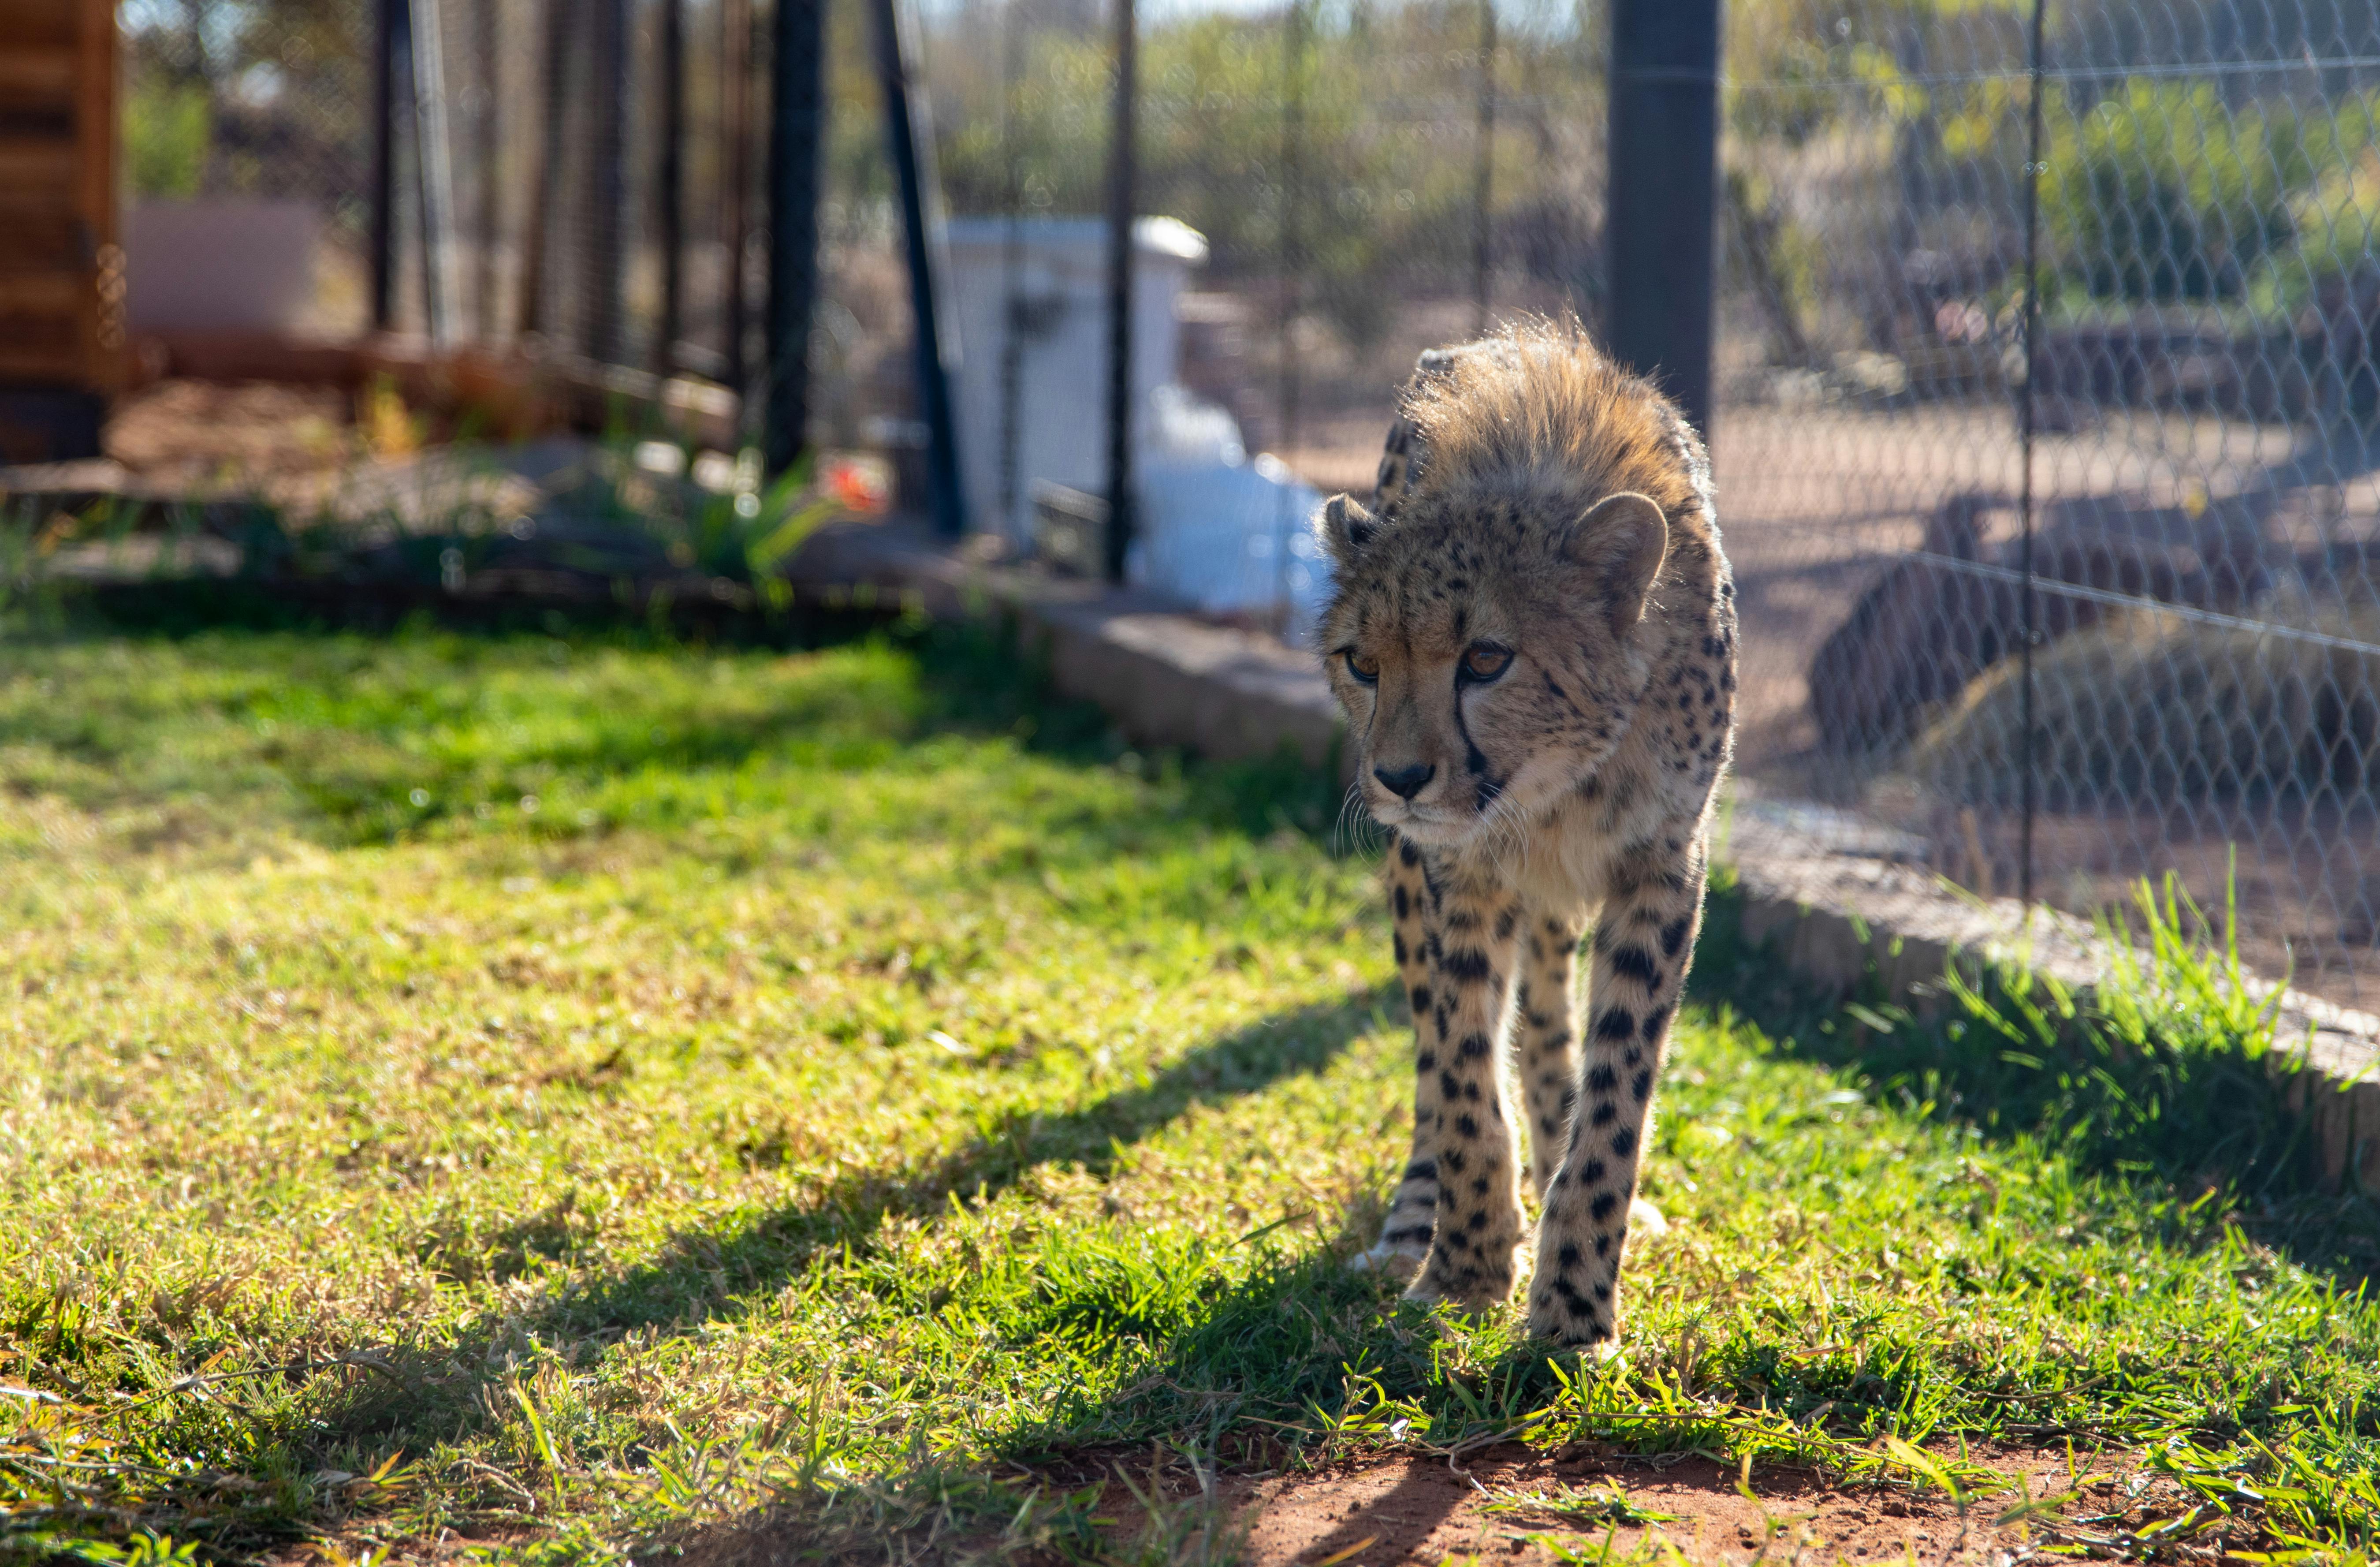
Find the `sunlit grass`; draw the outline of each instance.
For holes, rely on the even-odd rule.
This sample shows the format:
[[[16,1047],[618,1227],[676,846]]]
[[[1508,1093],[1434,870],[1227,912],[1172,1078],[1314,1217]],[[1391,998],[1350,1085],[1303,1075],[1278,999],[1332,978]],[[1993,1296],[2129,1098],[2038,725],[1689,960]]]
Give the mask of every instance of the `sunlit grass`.
[[[108,1554],[156,1535],[229,1559],[472,1541],[493,1552],[588,1560],[767,1502],[822,1550],[934,1526],[1079,1554],[1135,1549],[1089,1520],[1139,1512],[1115,1487],[1098,1506],[1055,1479],[1069,1454],[1163,1439],[1216,1464],[1267,1466],[1410,1443],[1448,1449],[1503,1435],[1798,1460],[1843,1476],[1926,1484],[1894,1440],[1955,1467],[1960,1440],[2105,1444],[2149,1453],[2223,1501],[2234,1547],[2371,1549],[2380,1423],[2380,1307],[2365,1296],[2369,1209],[2157,1167],[2041,1123],[2061,1104],[1946,1064],[1942,1036],[1791,1005],[1761,962],[1714,941],[1666,1090],[1647,1187],[1678,1228],[1637,1258],[1624,1353],[1602,1365],[1533,1354],[1511,1318],[1471,1327],[1427,1318],[1345,1269],[1404,1153],[1408,1046],[1365,859],[1329,852],[1329,796],[1292,771],[1202,769],[1136,756],[980,642],[937,633],[780,655],[590,640],[216,636],[188,640],[67,638],[0,649],[0,1552]]]

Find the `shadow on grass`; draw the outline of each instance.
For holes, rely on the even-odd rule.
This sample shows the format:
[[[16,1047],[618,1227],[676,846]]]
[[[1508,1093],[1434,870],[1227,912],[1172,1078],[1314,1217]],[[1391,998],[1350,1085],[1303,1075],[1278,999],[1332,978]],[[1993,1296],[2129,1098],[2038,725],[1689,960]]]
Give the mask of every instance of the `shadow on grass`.
[[[2380,1272],[2380,1209],[2361,1194],[2325,1190],[2305,1116],[2289,1109],[2285,1069],[2290,1040],[2267,1041],[2214,1018],[2165,1019],[2135,1033],[2084,1010],[2067,1017],[2019,976],[1988,974],[1972,1001],[1945,994],[1929,1016],[1913,1016],[1872,993],[1845,1002],[1817,994],[1779,959],[1742,938],[1741,893],[1717,885],[1688,989],[1689,1000],[1755,1022],[1783,1053],[1855,1075],[1869,1097],[2003,1142],[2027,1138],[2063,1155],[2082,1172],[2120,1182],[2177,1245],[2215,1243],[2229,1223],[2350,1287]]]
[[[1417,1306],[1395,1303],[1393,1283],[1344,1267],[1348,1245],[1378,1214],[1359,1203],[1320,1245],[1287,1236],[1244,1274],[1135,1307],[1128,1325],[1084,1280],[1016,1331],[1061,1333],[1071,1311],[1108,1337],[1147,1346],[1119,1385],[1086,1392],[994,1440],[999,1457],[1062,1479],[1091,1458],[1161,1439],[1241,1467],[1270,1469],[1332,1424],[1393,1443],[1398,1411],[1426,1415],[1433,1443],[1487,1440],[1561,1397],[1563,1376],[1581,1377],[1514,1333],[1475,1343],[1467,1365]],[[2233,1151],[2228,1218],[2192,1209],[2194,1114],[2265,1125],[2260,1063],[2196,1040],[2205,1062],[2101,1063],[2097,1088],[2161,1112],[2060,1124],[2079,1102],[2074,1071],[2007,1061],[1936,1026],[1898,1019],[1888,1032],[1797,990],[1782,966],[1726,939],[1737,922],[1722,892],[1695,999],[1759,1021],[1784,1054],[1865,1075],[1869,1093],[2004,1141],[2054,1141],[2182,1245],[2215,1245],[2233,1221],[2307,1266],[2357,1278],[2369,1211],[2313,1194],[2284,1131],[2245,1137]],[[1401,1010],[1390,986],[1278,1015],[1206,1042],[1148,1081],[1059,1114],[1005,1111],[947,1154],[837,1183],[814,1199],[729,1231],[686,1234],[638,1269],[556,1294],[516,1323],[549,1341],[688,1323],[783,1286],[830,1251],[864,1251],[889,1219],[940,1213],[952,1198],[996,1196],[1037,1166],[1070,1160],[1103,1175],[1126,1149],[1193,1111],[1325,1069],[1350,1042]],[[1868,1433],[1969,1374],[1928,1324],[1880,1330],[1813,1358],[1792,1323],[1748,1319],[1690,1350],[1700,1400],[1694,1421],[1645,1410],[1643,1389],[1619,1388],[1579,1429],[1624,1452],[1722,1448],[1770,1414],[1796,1422],[1831,1411],[1833,1431]],[[436,1389],[365,1386],[325,1415],[334,1432],[392,1432],[408,1443],[476,1420],[501,1328],[438,1360],[473,1369]],[[904,1486],[944,1499],[974,1487],[987,1529],[1015,1512],[1022,1492],[990,1473],[931,1465],[842,1496],[834,1507],[877,1506],[868,1526],[894,1533]],[[2105,1418],[2082,1392],[2139,1373],[2115,1352],[2084,1344],[2017,1436]],[[762,1543],[837,1538],[803,1491],[760,1530]],[[1683,1368],[1648,1349],[1654,1371],[1683,1378]],[[2162,1114],[2166,1097],[2188,1091],[2193,1103]]]
[[[698,1326],[717,1309],[777,1290],[826,1253],[864,1253],[888,1220],[943,1213],[953,1197],[977,1206],[996,1197],[1037,1167],[1070,1162],[1104,1176],[1123,1153],[1196,1108],[1257,1093],[1286,1078],[1317,1074],[1402,1003],[1392,982],[1273,1015],[1201,1044],[1144,1083],[1063,1112],[1013,1107],[995,1115],[961,1147],[917,1163],[846,1174],[808,1202],[771,1212],[733,1229],[679,1233],[651,1259],[605,1279],[572,1284],[462,1346],[396,1360],[400,1381],[419,1387],[444,1366],[484,1367],[491,1349],[517,1328],[544,1340],[612,1336],[644,1327]],[[358,1385],[349,1408],[327,1416],[334,1427],[353,1431],[406,1423],[417,1400],[384,1381]],[[453,1410],[476,1404],[480,1382],[462,1388],[451,1377],[441,1382],[433,1403]]]

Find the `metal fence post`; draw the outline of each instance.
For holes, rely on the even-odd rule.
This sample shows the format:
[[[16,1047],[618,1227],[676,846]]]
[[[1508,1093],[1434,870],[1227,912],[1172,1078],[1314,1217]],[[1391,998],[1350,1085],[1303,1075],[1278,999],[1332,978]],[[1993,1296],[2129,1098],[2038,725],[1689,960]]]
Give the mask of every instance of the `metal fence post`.
[[[531,160],[527,219],[518,284],[516,332],[523,334],[546,333],[552,326],[545,275],[551,236],[561,202],[561,151],[567,116],[570,50],[567,0],[544,0],[540,53],[542,118]]]
[[[1606,338],[1615,357],[1658,381],[1707,439],[1710,419],[1719,0],[1613,0],[1608,150]]]
[[[492,345],[498,339],[498,253],[502,226],[502,176],[504,121],[502,116],[504,79],[501,0],[478,0],[474,10],[476,63],[481,89],[474,120],[478,203],[473,295],[476,330],[482,345]]]
[[[426,322],[430,341],[443,347],[455,339],[458,308],[455,259],[455,213],[451,135],[444,67],[444,35],[441,0],[407,0],[411,27],[407,55],[408,85],[413,96],[412,126]]]
[[[1017,535],[1022,480],[1022,388],[1025,328],[1021,293],[1024,250],[1024,208],[1023,164],[1016,140],[1016,96],[1021,78],[1025,42],[1019,0],[1006,0],[1002,12],[1002,85],[1000,131],[1002,167],[1002,338],[999,381],[1001,414],[999,484],[999,528],[1013,540]],[[1029,541],[1030,527],[1022,530]]]
[[[965,513],[951,389],[951,368],[955,356],[941,308],[936,236],[929,206],[935,186],[930,129],[925,104],[911,90],[916,49],[901,0],[874,0],[878,74],[884,96],[887,130],[900,192],[914,321],[920,410],[928,426],[930,505],[938,533],[955,537],[965,531]]]
[[[686,120],[685,0],[663,0],[660,17],[660,68],[662,83],[656,197],[661,272],[660,316],[650,357],[655,373],[666,377],[674,370],[683,314],[685,202],[684,196],[684,148]]]
[[[1105,566],[1110,581],[1123,583],[1133,526],[1132,488],[1132,298],[1135,261],[1133,234],[1136,189],[1136,23],[1134,0],[1115,0],[1115,73],[1110,169],[1109,210],[1110,247],[1108,283],[1110,380],[1108,414],[1109,508]]]
[[[1308,25],[1307,0],[1291,0],[1283,19],[1282,103],[1280,206],[1279,428],[1275,443],[1283,460],[1293,460],[1300,435],[1302,374],[1295,341],[1296,325],[1305,304],[1302,216],[1306,128],[1305,86]],[[1286,626],[1293,617],[1291,548],[1298,522],[1288,488],[1281,492],[1273,543],[1275,597]]]
[[[589,14],[595,131],[590,164],[589,237],[585,259],[584,351],[604,364],[620,364],[624,357],[624,292],[626,186],[626,135],[630,78],[629,0],[594,0]]]
[[[750,0],[721,0],[719,10],[723,131],[721,137],[722,176],[725,187],[722,221],[726,247],[724,380],[741,399],[748,399],[751,391],[747,356],[749,316],[747,295],[747,206],[750,186],[751,97],[750,62],[752,36]],[[747,430],[749,422],[747,407],[739,414]]]
[[[374,8],[371,193],[370,198],[370,320],[375,332],[393,330],[395,306],[395,191],[397,179],[395,152],[397,39],[399,30],[410,25],[404,0],[379,0]]]
[[[2040,188],[2043,172],[2043,62],[2046,0],[2034,0],[2029,26],[2028,80],[2028,129],[2024,193],[2024,290],[2022,323],[2024,376],[2019,413],[2022,464],[2020,504],[2022,593],[2021,664],[2021,785],[2020,899],[2028,911],[2034,903],[2034,867],[2037,789],[2035,680],[2034,655],[2039,634],[2034,479],[2040,325]]]
[[[767,302],[766,415],[761,436],[767,468],[773,475],[792,468],[808,445],[808,351],[818,271],[820,168],[823,125],[824,0],[778,0],[774,20],[769,182],[770,251]]]
[[[1489,323],[1491,300],[1492,208],[1496,115],[1496,57],[1498,43],[1495,0],[1481,0],[1481,42],[1477,86],[1473,292],[1475,310],[1475,335],[1486,335]]]

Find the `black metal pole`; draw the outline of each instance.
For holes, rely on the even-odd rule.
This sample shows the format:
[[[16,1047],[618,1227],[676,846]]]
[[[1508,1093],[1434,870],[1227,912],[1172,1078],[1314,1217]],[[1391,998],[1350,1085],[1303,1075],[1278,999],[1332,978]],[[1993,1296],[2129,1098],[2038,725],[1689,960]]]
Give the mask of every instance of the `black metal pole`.
[[[793,467],[808,445],[808,346],[817,287],[820,152],[824,121],[823,75],[825,0],[777,0],[774,28],[770,140],[766,416],[760,437],[767,468],[774,475]]]
[[[1492,211],[1496,110],[1496,84],[1495,65],[1498,43],[1495,0],[1481,0],[1481,30],[1477,108],[1477,155],[1475,183],[1474,273],[1475,333],[1484,336],[1489,322],[1491,297]]]
[[[1284,18],[1280,234],[1281,310],[1278,331],[1280,362],[1278,451],[1283,462],[1293,461],[1300,434],[1302,369],[1294,340],[1296,323],[1304,307],[1303,238],[1302,235],[1304,156],[1305,149],[1305,82],[1307,48],[1307,0],[1291,0]],[[1291,577],[1291,545],[1297,522],[1288,488],[1281,492],[1274,540],[1275,599],[1286,626],[1294,616]]]
[[[751,0],[720,0],[722,97],[722,176],[725,188],[722,218],[725,247],[725,380],[742,400],[749,398],[747,335],[749,324],[747,274],[747,209],[750,183],[751,102]],[[748,407],[742,413],[748,425]]]
[[[684,186],[684,148],[686,120],[685,0],[662,0],[660,20],[660,67],[662,82],[656,196],[661,271],[660,317],[650,357],[655,372],[665,377],[674,371],[683,315],[685,207]]]
[[[393,328],[395,310],[395,196],[397,181],[395,151],[397,39],[400,30],[410,27],[406,0],[380,0],[375,8],[373,52],[372,152],[370,206],[370,318],[374,331],[386,332]]]
[[[1105,566],[1110,581],[1123,583],[1134,522],[1132,500],[1132,302],[1135,252],[1133,233],[1136,190],[1136,24],[1134,0],[1115,0],[1115,72],[1109,188],[1109,404],[1108,407],[1109,509]]]
[[[1613,0],[1608,154],[1606,338],[1615,358],[1657,379],[1707,439],[1710,431],[1719,0]]]
[[[999,490],[999,528],[1007,537],[1031,539],[1031,528],[1021,527],[1018,515],[1022,483],[1022,388],[1026,305],[1021,294],[1024,251],[1024,196],[1022,158],[1016,137],[1016,97],[1023,73],[1024,27],[1019,0],[1006,0],[1002,12],[1002,90],[1000,128],[1002,168],[1003,240],[1002,257],[1002,346],[998,377],[1001,409]]]
[[[949,324],[942,320],[936,231],[929,208],[934,192],[930,127],[922,95],[913,90],[915,43],[902,0],[874,0],[877,64],[902,206],[913,316],[920,411],[929,431],[929,478],[930,503],[937,532],[955,538],[965,530],[965,515],[950,374],[957,357]]]
[[[2025,372],[2020,411],[2022,462],[2020,505],[2022,590],[2021,698],[2021,835],[2019,878],[2021,901],[2029,911],[2034,904],[2034,849],[2036,789],[2034,650],[2039,633],[2035,570],[2033,470],[2036,417],[2037,346],[2039,310],[2039,189],[2042,172],[2044,0],[2034,0],[2030,24],[2028,151],[2025,170],[2025,285],[2022,334]]]
[[[552,325],[545,292],[545,273],[550,239],[561,201],[561,150],[567,120],[571,30],[567,21],[568,0],[544,0],[540,68],[543,100],[540,129],[531,163],[528,221],[520,271],[516,329],[520,334],[545,333]]]
[[[473,66],[480,77],[480,95],[474,122],[476,149],[478,206],[473,294],[478,335],[483,345],[493,345],[498,335],[497,275],[502,214],[500,171],[504,125],[501,115],[504,79],[500,0],[476,0],[474,48],[480,56]]]
[[[625,227],[626,217],[626,128],[629,90],[629,0],[595,0],[589,9],[595,126],[590,171],[589,237],[585,260],[584,349],[593,359],[616,365],[624,360]]]

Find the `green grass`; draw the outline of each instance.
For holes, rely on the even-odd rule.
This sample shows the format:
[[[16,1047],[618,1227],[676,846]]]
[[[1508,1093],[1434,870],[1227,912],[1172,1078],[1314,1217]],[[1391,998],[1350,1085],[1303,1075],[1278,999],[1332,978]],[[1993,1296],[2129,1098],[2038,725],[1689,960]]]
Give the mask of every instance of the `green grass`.
[[[1452,1451],[1504,1435],[1812,1464],[1845,1479],[1972,1484],[1961,1443],[2109,1444],[2144,1454],[2205,1506],[2140,1549],[2374,1549],[2380,1368],[2371,1209],[2309,1192],[2276,1110],[2239,1087],[2260,1042],[2177,1002],[2142,1025],[2150,1051],[1996,999],[1958,1041],[1894,1014],[1806,1006],[1758,956],[1711,941],[1665,1093],[1647,1188],[1679,1227],[1637,1259],[1624,1352],[1601,1364],[1532,1353],[1511,1317],[1475,1325],[1428,1317],[1341,1266],[1370,1236],[1405,1144],[1407,1043],[1365,856],[1332,852],[1333,798],[1291,769],[1208,769],[1135,755],[979,638],[912,630],[808,652],[712,651],[625,639],[63,635],[0,645],[0,1556],[156,1561],[470,1550],[503,1559],[613,1560],[760,1506],[823,1558],[891,1538],[1145,1559],[1227,1554],[1228,1539],[1150,1494],[1146,1537],[1099,1525],[1142,1504],[1082,1484],[1099,1461],[1159,1441],[1203,1464],[1272,1466],[1404,1446]],[[2236,1093],[2238,1137],[2208,1162],[2191,1145],[2212,1086]]]

